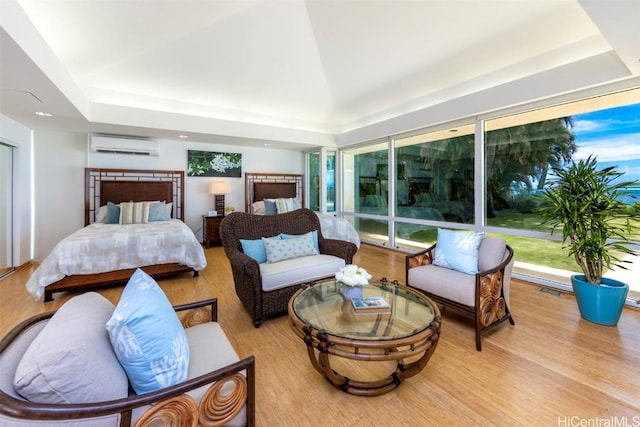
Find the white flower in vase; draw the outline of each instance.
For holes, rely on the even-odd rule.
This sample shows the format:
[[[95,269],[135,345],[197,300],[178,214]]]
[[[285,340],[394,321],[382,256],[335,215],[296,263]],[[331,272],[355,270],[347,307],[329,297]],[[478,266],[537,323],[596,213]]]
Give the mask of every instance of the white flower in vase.
[[[347,265],[338,271],[335,275],[335,279],[340,283],[349,286],[362,286],[367,285],[372,276],[363,268],[351,264]]]

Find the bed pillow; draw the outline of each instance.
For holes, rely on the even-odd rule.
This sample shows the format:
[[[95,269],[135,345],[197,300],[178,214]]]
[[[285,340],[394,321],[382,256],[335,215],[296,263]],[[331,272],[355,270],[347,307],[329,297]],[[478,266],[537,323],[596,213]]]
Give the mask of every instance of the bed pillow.
[[[118,224],[120,219],[120,206],[111,202],[107,202],[107,211],[105,221],[106,224]]]
[[[314,230],[306,234],[312,233],[311,234],[311,235],[313,241],[314,247],[317,253],[320,253],[318,239],[318,230]],[[293,235],[281,233],[280,235],[279,235],[281,239],[288,239],[298,237],[302,235]]]
[[[482,241],[483,233],[472,233],[464,231],[456,231],[438,228],[438,232],[437,243],[435,251],[434,264],[443,267],[469,274],[476,274],[478,271],[478,249]]]
[[[263,263],[267,262],[266,250],[262,239],[249,240],[245,239],[239,239],[244,253],[255,260],[259,263]],[[280,240],[282,236],[278,235],[278,236],[269,237],[264,239],[271,239]]]
[[[128,397],[128,379],[112,348],[105,326],[114,311],[113,304],[96,292],[88,292],[72,298],[60,307],[29,346],[18,365],[14,377],[14,386],[17,392],[30,402],[60,404],[101,402]]]
[[[166,206],[166,204],[163,200],[163,202],[154,202],[149,205],[148,218],[148,222],[165,221],[170,219],[169,213]]]
[[[256,201],[258,202],[254,202],[251,206],[251,213],[257,215],[265,215],[266,213],[265,202],[263,201]]]
[[[107,212],[107,205],[102,205],[98,210],[95,215],[95,222],[98,223],[104,223],[106,222]]]
[[[299,209],[300,205],[297,198],[279,198],[275,201],[277,213],[283,213],[288,212]]]
[[[149,222],[149,210],[151,205],[158,202],[142,201],[144,202],[124,202],[120,204],[120,211],[119,224],[123,225],[134,224],[143,224]]]
[[[262,239],[265,247],[267,262],[272,263],[289,259],[312,255],[317,255],[318,253],[314,247],[311,232],[309,233],[287,239]]]
[[[273,200],[268,199],[264,199],[265,209],[265,215],[274,215],[278,213],[275,201]]]
[[[132,386],[137,394],[149,393],[185,381],[187,377],[189,362],[189,349],[185,332],[174,310],[164,293],[154,280],[141,269],[137,269],[126,286],[112,316],[106,325],[112,345],[118,359],[125,370]]]

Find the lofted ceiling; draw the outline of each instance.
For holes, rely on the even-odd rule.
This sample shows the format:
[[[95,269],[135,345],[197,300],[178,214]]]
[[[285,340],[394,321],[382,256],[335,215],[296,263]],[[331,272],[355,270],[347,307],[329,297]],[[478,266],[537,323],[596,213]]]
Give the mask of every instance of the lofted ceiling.
[[[259,144],[269,141],[282,148],[336,145],[336,136],[394,119],[419,110],[555,70],[596,57],[605,58],[612,71],[590,78],[596,84],[640,75],[640,2],[635,0],[371,0],[261,0],[163,1],[145,0],[0,0],[0,113],[35,129],[56,129],[83,132],[102,132],[175,139],[182,133],[193,141]],[[35,110],[51,113],[53,117],[35,116]],[[558,84],[557,93],[566,89]]]

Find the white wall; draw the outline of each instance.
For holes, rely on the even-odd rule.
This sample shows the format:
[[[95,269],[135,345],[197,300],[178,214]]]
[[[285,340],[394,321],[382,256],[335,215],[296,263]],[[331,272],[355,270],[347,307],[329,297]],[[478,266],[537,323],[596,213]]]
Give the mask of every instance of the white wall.
[[[29,129],[7,117],[0,114],[0,138],[5,143],[14,147],[13,199],[13,266],[20,266],[31,260],[31,177],[30,171],[31,147],[31,133]]]
[[[238,210],[244,210],[244,172],[304,173],[304,156],[303,152],[205,143],[164,140],[159,141],[160,156],[156,157],[119,155],[104,153],[88,153],[87,134],[37,131],[34,135],[35,167],[35,260],[42,260],[63,237],[84,226],[84,167],[111,168],[154,169],[186,170],[188,149],[222,152],[241,153],[243,177],[239,178],[223,178],[231,184],[231,194],[226,197],[226,204],[234,206]],[[212,196],[208,192],[208,184],[215,178],[207,177],[185,177],[185,222],[201,241],[202,215],[213,208]]]
[[[34,259],[42,260],[63,237],[83,227],[84,223],[84,170],[86,162],[86,134],[49,131],[34,131],[34,213],[35,229],[34,234],[35,242]]]

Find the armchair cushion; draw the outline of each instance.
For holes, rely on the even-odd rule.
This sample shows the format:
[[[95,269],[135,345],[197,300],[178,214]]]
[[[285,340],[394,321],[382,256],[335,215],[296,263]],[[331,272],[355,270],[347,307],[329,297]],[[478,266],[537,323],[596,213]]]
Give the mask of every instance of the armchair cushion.
[[[478,250],[478,267],[479,271],[486,271],[494,268],[500,264],[504,258],[504,255],[506,247],[506,241],[502,238],[486,235],[485,235]]]
[[[410,269],[408,272],[408,280],[412,287],[431,293],[467,306],[475,306],[475,275],[468,274],[464,274],[455,270],[430,264]]]
[[[18,365],[14,377],[14,386],[17,392],[29,401],[40,403],[64,404],[73,403],[91,403],[126,398],[128,393],[128,382],[127,377],[111,347],[105,325],[114,310],[113,304],[94,291],[73,297],[65,303],[48,322],[30,345]],[[108,387],[96,386],[96,384],[108,384]]]
[[[140,269],[136,269],[125,288],[120,300],[106,326],[113,348],[131,383],[137,394],[142,394],[162,389],[186,380],[189,363],[189,349],[185,332],[172,306],[154,279]]]
[[[438,237],[434,260],[434,264],[438,266],[448,268],[469,274],[476,274],[478,271],[478,249],[483,238],[483,233],[472,233],[464,231],[457,231],[442,229],[438,228]]]

